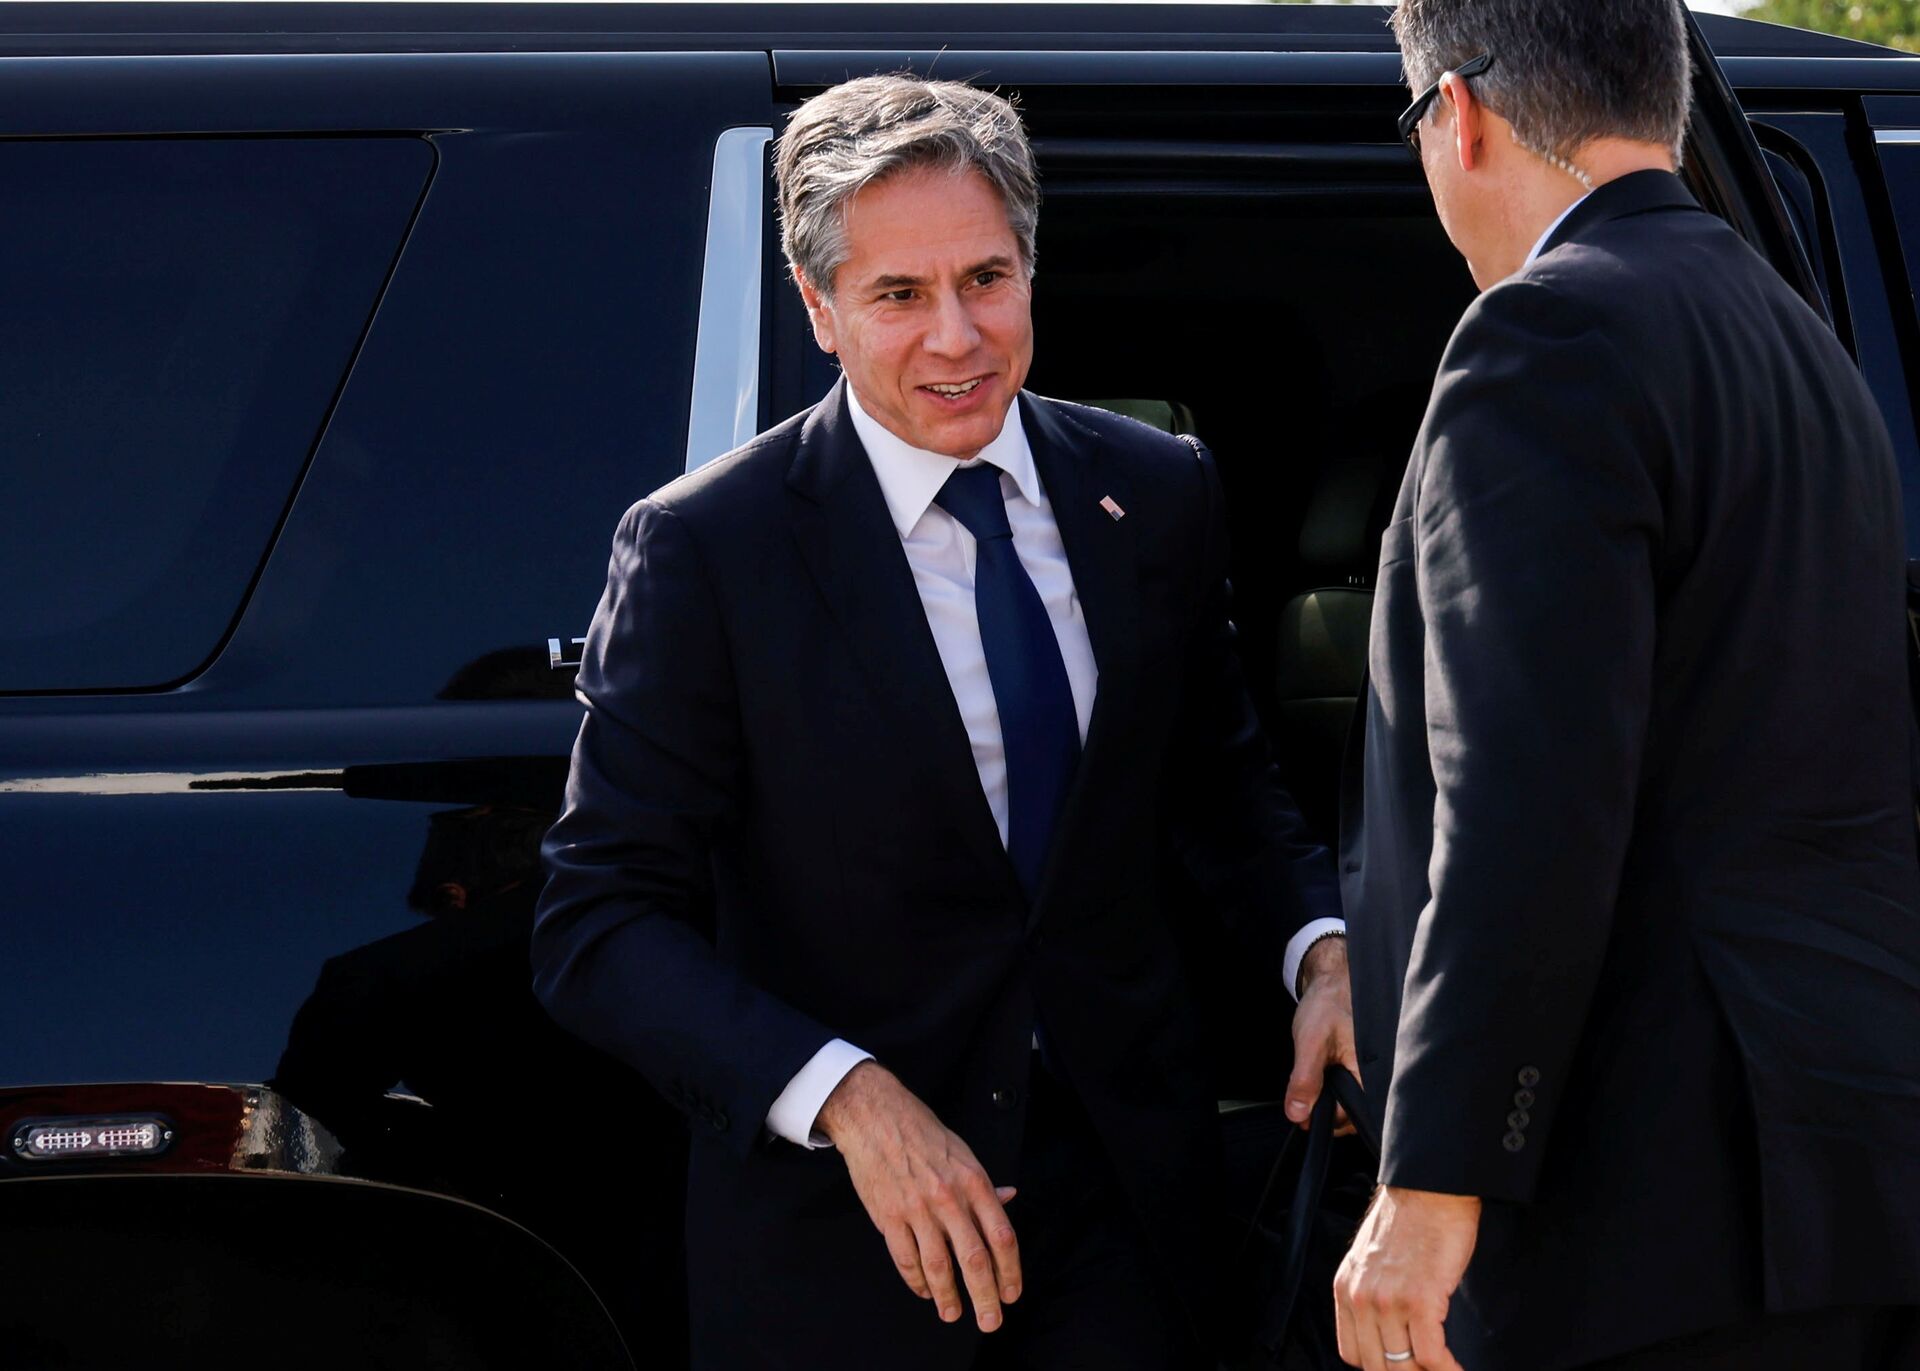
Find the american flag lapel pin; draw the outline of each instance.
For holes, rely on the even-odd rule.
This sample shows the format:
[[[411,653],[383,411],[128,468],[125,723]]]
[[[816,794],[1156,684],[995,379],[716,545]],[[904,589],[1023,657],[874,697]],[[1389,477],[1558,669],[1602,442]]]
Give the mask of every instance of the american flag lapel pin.
[[[1125,512],[1117,502],[1110,496],[1103,496],[1100,501],[1100,505],[1110,516],[1113,520],[1118,521],[1124,517]]]

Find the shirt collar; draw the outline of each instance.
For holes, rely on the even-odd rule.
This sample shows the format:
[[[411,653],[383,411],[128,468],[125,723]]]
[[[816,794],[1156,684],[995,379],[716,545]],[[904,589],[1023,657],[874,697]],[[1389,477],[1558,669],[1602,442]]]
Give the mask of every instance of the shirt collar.
[[[850,418],[873,467],[900,538],[907,539],[954,470],[987,462],[1013,478],[1021,496],[1031,504],[1039,505],[1039,486],[1033,457],[1016,398],[998,435],[972,460],[962,463],[951,457],[913,447],[876,420],[863,407],[850,381],[845,384]]]
[[[1572,214],[1593,193],[1589,191],[1577,200],[1558,216],[1541,236],[1526,259],[1523,266],[1530,266],[1542,254],[1553,235]]]

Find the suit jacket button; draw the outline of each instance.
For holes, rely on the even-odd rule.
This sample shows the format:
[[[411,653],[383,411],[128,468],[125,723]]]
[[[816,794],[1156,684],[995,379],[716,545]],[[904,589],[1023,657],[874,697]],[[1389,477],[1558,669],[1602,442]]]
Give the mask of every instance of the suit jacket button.
[[[1536,1067],[1528,1066],[1520,1069],[1517,1075],[1519,1086],[1530,1089],[1538,1085],[1541,1078],[1541,1073]]]
[[[729,1125],[729,1118],[725,1111],[721,1110],[709,1112],[708,1121],[717,1132],[725,1132]]]
[[[1507,1121],[1511,1129],[1518,1131],[1526,1129],[1530,1122],[1530,1114],[1524,1109],[1516,1109],[1507,1116]]]
[[[995,1108],[1004,1112],[1012,1110],[1018,1102],[1018,1092],[1010,1088],[1003,1088],[992,1091],[991,1100]]]
[[[1513,1099],[1514,1103],[1519,1109],[1528,1110],[1532,1108],[1536,1100],[1534,1092],[1523,1087],[1515,1092]]]
[[[1517,1153],[1525,1147],[1525,1137],[1516,1130],[1505,1135],[1502,1141],[1503,1147],[1510,1153]]]

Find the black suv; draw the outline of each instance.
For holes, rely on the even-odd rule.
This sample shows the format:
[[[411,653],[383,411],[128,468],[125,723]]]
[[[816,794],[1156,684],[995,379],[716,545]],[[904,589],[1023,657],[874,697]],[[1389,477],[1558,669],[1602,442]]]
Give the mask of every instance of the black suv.
[[[681,1358],[680,1122],[641,1080],[553,1028],[529,995],[526,952],[543,830],[556,811],[579,713],[570,678],[617,516],[636,498],[819,397],[833,377],[782,274],[770,206],[768,142],[797,101],[847,76],[906,67],[1019,91],[1044,172],[1034,389],[1118,408],[1209,440],[1232,500],[1241,637],[1262,710],[1309,815],[1330,823],[1335,752],[1358,684],[1377,538],[1444,342],[1473,291],[1393,126],[1406,95],[1379,5],[12,4],[0,11],[0,489],[0,832],[8,884],[0,967],[0,1364],[26,1368],[269,1356],[284,1365],[673,1367]],[[1920,244],[1920,59],[1736,20],[1704,20],[1687,178],[1828,317],[1874,387],[1908,476],[1920,478],[1913,409]],[[1221,1080],[1256,1095],[1277,1066],[1243,1051],[1222,1014]],[[1920,479],[1908,480],[1908,526],[1920,536]]]

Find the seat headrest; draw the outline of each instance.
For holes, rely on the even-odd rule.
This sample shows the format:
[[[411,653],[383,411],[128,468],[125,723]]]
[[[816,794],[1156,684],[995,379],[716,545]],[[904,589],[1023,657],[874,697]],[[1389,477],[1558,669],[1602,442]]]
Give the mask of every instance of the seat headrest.
[[[1417,383],[1382,388],[1332,414],[1322,433],[1339,454],[1323,465],[1313,488],[1300,536],[1299,553],[1304,566],[1347,583],[1368,584],[1377,570],[1379,538],[1389,520],[1427,402],[1427,389]]]
[[[1322,572],[1371,576],[1375,569],[1380,521],[1379,509],[1388,461],[1377,454],[1349,453],[1335,458],[1321,470],[1308,503],[1300,535],[1299,552],[1303,564]]]
[[[1082,403],[1140,421],[1170,434],[1191,433],[1195,431],[1192,412],[1187,406],[1178,402],[1154,399],[1089,399]]]

